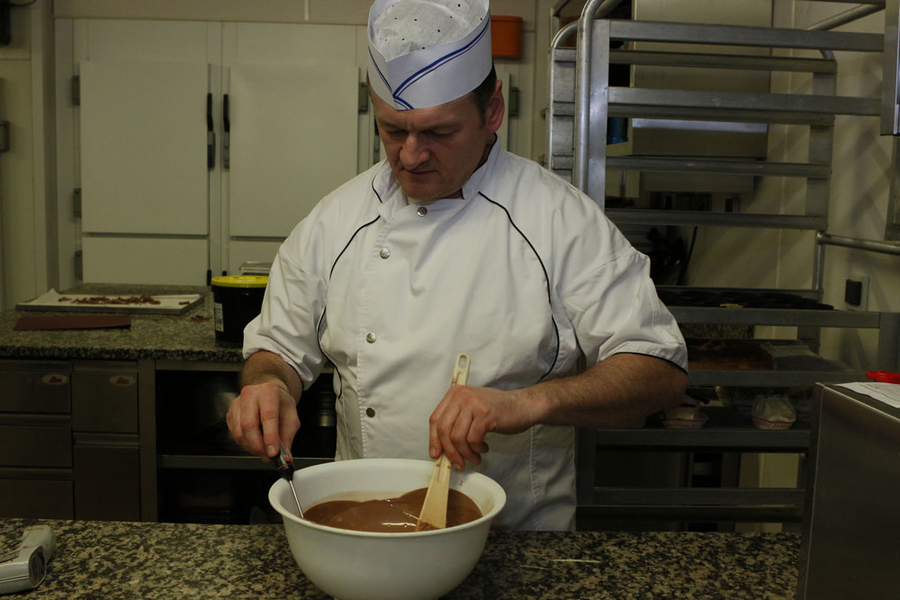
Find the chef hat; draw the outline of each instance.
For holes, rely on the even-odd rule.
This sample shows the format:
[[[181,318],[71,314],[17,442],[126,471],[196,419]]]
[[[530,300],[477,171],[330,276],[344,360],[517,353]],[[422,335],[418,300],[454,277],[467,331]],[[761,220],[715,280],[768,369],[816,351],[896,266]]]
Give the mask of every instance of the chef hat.
[[[370,85],[380,98],[398,110],[421,108],[440,105],[465,95],[480,85],[489,73],[492,65],[489,0],[376,0],[370,9],[368,22],[369,72]]]

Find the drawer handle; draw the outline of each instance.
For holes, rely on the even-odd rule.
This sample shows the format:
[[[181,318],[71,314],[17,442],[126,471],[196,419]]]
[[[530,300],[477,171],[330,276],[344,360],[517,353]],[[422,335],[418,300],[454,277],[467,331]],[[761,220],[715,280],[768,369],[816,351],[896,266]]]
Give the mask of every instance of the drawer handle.
[[[136,384],[136,377],[129,375],[115,375],[109,378],[109,382],[111,385],[121,387],[127,387],[132,386]]]
[[[41,380],[43,384],[53,386],[60,386],[68,384],[69,380],[68,376],[64,374],[55,373],[52,373],[41,376]]]

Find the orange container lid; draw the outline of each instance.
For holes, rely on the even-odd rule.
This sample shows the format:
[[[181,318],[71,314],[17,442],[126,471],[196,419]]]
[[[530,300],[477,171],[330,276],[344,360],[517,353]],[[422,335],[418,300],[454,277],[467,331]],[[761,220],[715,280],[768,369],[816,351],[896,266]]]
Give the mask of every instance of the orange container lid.
[[[492,56],[496,58],[520,58],[522,53],[522,39],[523,21],[522,17],[517,16],[491,15],[491,30]]]

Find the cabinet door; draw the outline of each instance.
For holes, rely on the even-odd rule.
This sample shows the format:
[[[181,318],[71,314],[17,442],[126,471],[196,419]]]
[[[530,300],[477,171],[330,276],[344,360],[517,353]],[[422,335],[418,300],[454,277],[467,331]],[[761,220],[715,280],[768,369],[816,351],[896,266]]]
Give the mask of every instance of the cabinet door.
[[[0,396],[0,412],[23,413],[51,413],[68,414],[71,409],[70,384],[70,365],[64,362],[12,361],[0,361],[0,388],[3,392]]]
[[[230,201],[230,232],[232,236],[286,236],[320,199],[356,174],[357,155],[358,71],[354,65],[239,65],[231,68],[229,97],[231,130]]]
[[[76,436],[74,447],[74,506],[76,519],[140,521],[140,452],[137,436],[93,434]]]
[[[7,518],[46,519],[74,519],[73,500],[73,484],[71,471],[55,469],[0,469],[0,517]]]
[[[103,233],[180,234],[206,235],[208,231],[207,97],[209,90],[208,66],[204,63],[178,63],[85,61],[81,65],[81,163],[83,214],[82,231]]]
[[[138,433],[138,376],[136,366],[125,364],[123,365],[76,365],[72,379],[72,427],[75,432]]]

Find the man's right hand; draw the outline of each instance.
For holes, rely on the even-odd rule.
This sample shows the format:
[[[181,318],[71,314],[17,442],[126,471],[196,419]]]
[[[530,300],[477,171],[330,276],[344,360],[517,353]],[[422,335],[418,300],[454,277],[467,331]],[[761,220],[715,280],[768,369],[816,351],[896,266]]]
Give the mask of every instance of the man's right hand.
[[[258,384],[244,386],[240,394],[232,403],[226,416],[226,420],[231,434],[237,443],[250,452],[267,460],[277,454],[281,441],[289,450],[294,437],[300,426],[295,400],[283,382],[274,380]]]

